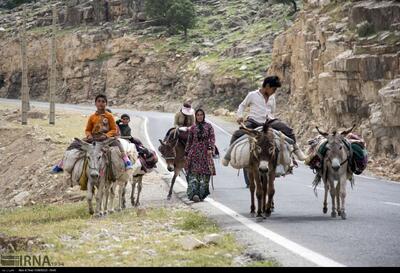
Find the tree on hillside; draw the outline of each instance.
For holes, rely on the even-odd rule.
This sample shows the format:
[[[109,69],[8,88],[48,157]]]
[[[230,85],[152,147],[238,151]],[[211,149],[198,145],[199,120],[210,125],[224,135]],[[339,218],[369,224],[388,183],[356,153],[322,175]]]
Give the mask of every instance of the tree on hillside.
[[[196,14],[194,4],[189,0],[173,0],[171,5],[166,14],[166,18],[170,26],[175,29],[184,31],[185,40],[187,38],[187,33],[188,29],[194,27],[196,20]]]
[[[36,2],[36,0],[6,0],[1,6],[0,4],[0,8],[12,9],[21,5],[25,3]]]
[[[168,27],[170,31],[174,32],[179,31],[184,31],[185,39],[187,38],[187,31],[195,25],[196,18],[196,14],[194,5],[191,0],[146,0],[145,5],[145,11],[147,16],[152,19],[157,21],[159,23]]]
[[[166,14],[168,10],[171,5],[172,0],[146,0],[145,3],[145,12],[148,17],[152,19],[157,20],[162,24],[166,24]]]
[[[294,0],[274,0],[278,3],[280,3],[288,5],[292,4],[293,6],[293,13],[297,12],[298,11],[296,1]]]

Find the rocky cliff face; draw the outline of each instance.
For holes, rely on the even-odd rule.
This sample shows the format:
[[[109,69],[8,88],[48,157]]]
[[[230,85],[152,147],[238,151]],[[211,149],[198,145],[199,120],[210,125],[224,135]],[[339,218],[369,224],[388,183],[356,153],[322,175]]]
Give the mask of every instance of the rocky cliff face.
[[[160,26],[151,26],[144,16],[144,0],[139,0],[71,0],[58,3],[57,64],[57,101],[62,102],[91,102],[94,95],[102,92],[108,95],[112,105],[124,104],[142,110],[176,111],[181,103],[183,97],[193,97],[196,106],[202,106],[207,110],[223,107],[233,110],[248,92],[256,87],[265,74],[265,70],[270,61],[273,38],[292,20],[287,15],[290,6],[262,4],[257,0],[245,1],[241,0],[229,1],[209,0],[195,1],[199,17],[198,26],[189,32],[189,41],[184,41],[180,35],[168,36]],[[30,95],[32,99],[46,100],[48,95],[49,51],[49,41],[51,30],[51,7],[46,1],[28,4],[28,62]],[[13,10],[1,12],[0,46],[2,50],[0,54],[0,97],[20,98],[21,77],[18,32],[22,22],[22,7]]]
[[[357,123],[356,131],[362,134],[367,142],[371,155],[384,155],[390,158],[398,156],[400,151],[400,3],[396,1],[349,1],[309,0],[304,2],[304,6],[293,26],[276,38],[274,44],[272,64],[268,72],[277,74],[283,78],[286,85],[288,103],[281,106],[282,114],[291,124],[295,124],[296,131],[303,136],[303,142],[310,136],[311,129],[317,125],[327,129],[350,126]]]

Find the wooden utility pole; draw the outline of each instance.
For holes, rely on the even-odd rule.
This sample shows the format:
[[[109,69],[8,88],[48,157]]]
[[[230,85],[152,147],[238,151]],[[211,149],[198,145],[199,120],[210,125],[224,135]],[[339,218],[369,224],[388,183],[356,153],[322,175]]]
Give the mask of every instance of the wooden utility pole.
[[[26,8],[24,4],[23,9],[23,24],[22,29],[20,32],[21,57],[22,74],[21,93],[21,98],[22,106],[21,105],[22,118],[21,116],[22,125],[27,125],[27,114],[29,110],[29,91],[27,73],[27,64],[26,41]]]
[[[56,34],[56,30],[57,12],[56,7],[54,4],[52,11],[53,15],[52,26],[51,49],[51,69],[50,73],[49,94],[50,107],[49,124],[55,125],[55,101],[56,77],[56,43],[55,38]]]

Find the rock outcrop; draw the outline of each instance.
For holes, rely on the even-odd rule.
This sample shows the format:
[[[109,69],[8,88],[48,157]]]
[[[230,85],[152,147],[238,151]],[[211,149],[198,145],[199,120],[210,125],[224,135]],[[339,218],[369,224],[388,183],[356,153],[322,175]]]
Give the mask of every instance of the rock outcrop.
[[[304,2],[304,8],[292,26],[274,40],[273,61],[268,73],[282,76],[288,92],[288,104],[279,106],[283,109],[282,116],[295,126],[296,131],[303,136],[302,141],[306,140],[315,124],[328,129],[351,126],[354,122],[357,125],[356,131],[365,138],[371,155],[400,156],[400,90],[400,32],[398,28],[400,20],[400,3],[396,1],[309,1]]]

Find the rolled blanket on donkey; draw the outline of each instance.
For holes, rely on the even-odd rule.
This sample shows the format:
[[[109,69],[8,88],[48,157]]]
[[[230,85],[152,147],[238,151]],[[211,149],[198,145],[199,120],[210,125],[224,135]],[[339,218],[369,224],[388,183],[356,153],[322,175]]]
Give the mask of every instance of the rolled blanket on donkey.
[[[275,147],[277,147],[279,153],[278,156],[278,164],[276,170],[276,177],[285,176],[289,171],[292,167],[291,154],[293,151],[293,140],[284,135],[282,132],[273,129],[275,143]],[[246,168],[249,166],[250,156],[250,152],[254,147],[251,146],[255,144],[247,134],[242,136],[233,143],[232,142],[233,147],[231,153],[231,157],[230,164],[233,168],[237,169]],[[259,127],[255,129],[261,131],[263,127]]]
[[[368,153],[366,148],[365,141],[359,136],[353,133],[349,133],[346,137],[344,142],[346,146],[350,151],[349,165],[352,172],[358,175],[362,173],[366,169],[368,162]],[[322,160],[325,155],[327,150],[326,145],[327,145],[327,141],[323,136],[319,136],[315,138],[308,141],[310,147],[307,153],[307,159],[305,160],[305,164],[310,166],[311,169],[318,171],[322,169]]]

